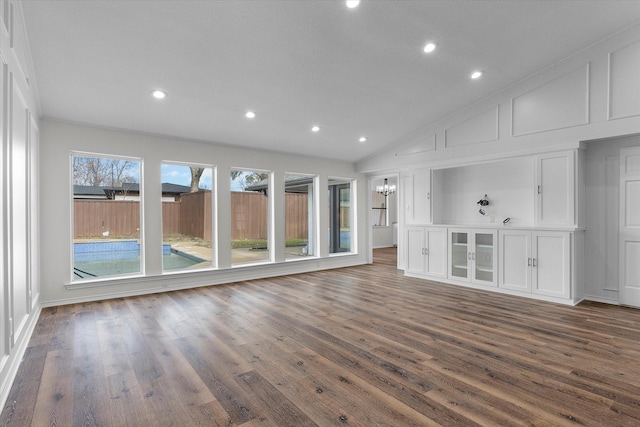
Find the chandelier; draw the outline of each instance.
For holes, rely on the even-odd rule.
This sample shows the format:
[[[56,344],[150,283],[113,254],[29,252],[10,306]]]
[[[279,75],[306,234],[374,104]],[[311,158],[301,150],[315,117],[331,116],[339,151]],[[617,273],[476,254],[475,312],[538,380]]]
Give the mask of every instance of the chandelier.
[[[388,180],[386,177],[384,180],[384,184],[382,185],[376,186],[376,192],[382,194],[386,197],[396,191],[396,186],[394,185],[390,185],[388,184]]]

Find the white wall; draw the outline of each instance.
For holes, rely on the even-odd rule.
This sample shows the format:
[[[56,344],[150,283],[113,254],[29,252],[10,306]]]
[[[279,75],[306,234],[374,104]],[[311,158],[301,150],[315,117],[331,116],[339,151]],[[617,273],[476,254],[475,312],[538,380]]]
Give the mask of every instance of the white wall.
[[[32,75],[32,67],[23,25],[20,3],[12,1],[0,2],[0,101],[0,137],[2,144],[0,155],[0,186],[2,193],[0,212],[0,273],[3,285],[0,294],[0,402],[3,406],[23,354],[40,312],[39,240],[38,159],[39,142],[37,90]]]
[[[42,166],[42,175],[46,177],[41,184],[42,228],[41,250],[44,255],[41,260],[43,304],[48,305],[202,285],[212,284],[366,263],[367,234],[367,184],[364,176],[354,173],[353,164],[326,160],[251,150],[158,136],[86,126],[44,119],[42,123],[42,140],[41,155],[46,161]],[[76,282],[72,284],[72,246],[70,153],[75,151],[134,157],[143,159],[143,241],[147,248],[145,277],[132,279],[109,279],[97,285],[84,286]],[[217,213],[218,269],[206,272],[162,274],[161,252],[152,250],[161,246],[161,207],[160,168],[163,161],[212,164],[216,167],[217,185]],[[353,209],[356,215],[354,227],[363,224],[354,247],[361,253],[348,255],[328,255],[328,233],[321,231],[328,229],[328,197],[318,197],[320,257],[285,263],[284,242],[284,172],[319,175],[320,188],[326,188],[329,177],[353,179],[357,199]],[[274,187],[271,193],[274,198],[274,264],[231,268],[230,233],[230,168],[269,170],[274,172]]]
[[[511,224],[517,226],[532,226],[534,222],[534,160],[526,157],[502,161],[434,171],[432,183],[434,189],[434,223],[451,224],[489,224],[493,222],[500,225],[505,218],[511,218]],[[488,215],[484,216],[479,213],[480,207],[477,203],[486,193],[490,204],[483,208]]]

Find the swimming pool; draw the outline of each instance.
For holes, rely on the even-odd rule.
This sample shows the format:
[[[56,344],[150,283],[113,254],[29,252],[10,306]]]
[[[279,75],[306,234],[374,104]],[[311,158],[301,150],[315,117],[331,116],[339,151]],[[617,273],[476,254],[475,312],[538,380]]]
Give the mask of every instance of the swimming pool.
[[[121,240],[123,241],[86,242],[74,243],[74,278],[79,279],[136,273],[141,271],[140,254],[140,244],[135,240]],[[188,255],[172,249],[170,244],[163,244],[163,270],[173,270],[187,268],[206,261],[192,255]]]

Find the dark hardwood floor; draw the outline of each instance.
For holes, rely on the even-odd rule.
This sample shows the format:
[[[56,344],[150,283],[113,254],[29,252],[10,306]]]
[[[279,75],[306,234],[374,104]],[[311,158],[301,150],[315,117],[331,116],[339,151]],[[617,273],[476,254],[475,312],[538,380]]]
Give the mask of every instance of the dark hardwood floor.
[[[395,250],[376,250],[375,263],[371,265],[136,297],[44,309],[0,419],[1,425],[26,426],[322,426],[537,425],[640,426],[640,310],[594,303],[570,307],[403,277],[395,267]]]

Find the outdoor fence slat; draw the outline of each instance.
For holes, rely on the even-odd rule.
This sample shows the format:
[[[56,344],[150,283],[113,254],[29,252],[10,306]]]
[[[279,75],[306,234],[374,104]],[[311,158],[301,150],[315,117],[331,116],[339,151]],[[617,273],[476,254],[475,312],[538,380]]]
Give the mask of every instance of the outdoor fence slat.
[[[139,237],[140,217],[139,201],[107,200],[88,200],[76,199],[74,203],[74,237],[79,238],[101,237],[108,230],[110,238]],[[162,202],[163,235],[181,234],[209,240],[212,232],[211,190],[182,194],[179,202]],[[231,232],[233,240],[250,239],[267,239],[267,197],[261,193],[241,192],[231,192],[232,218]],[[287,193],[285,197],[286,238],[308,238],[308,198],[307,194]]]

